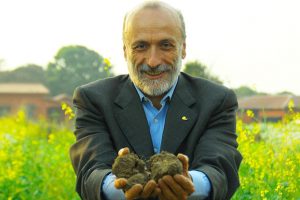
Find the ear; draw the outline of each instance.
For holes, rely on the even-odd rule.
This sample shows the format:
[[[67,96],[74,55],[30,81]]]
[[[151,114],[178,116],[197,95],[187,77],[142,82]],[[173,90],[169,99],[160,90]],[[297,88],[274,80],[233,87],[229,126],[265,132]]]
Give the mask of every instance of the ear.
[[[125,60],[127,60],[127,56],[126,47],[124,43],[123,46],[123,52]]]
[[[182,56],[181,54],[183,60],[186,56],[186,42],[184,41],[182,45]]]

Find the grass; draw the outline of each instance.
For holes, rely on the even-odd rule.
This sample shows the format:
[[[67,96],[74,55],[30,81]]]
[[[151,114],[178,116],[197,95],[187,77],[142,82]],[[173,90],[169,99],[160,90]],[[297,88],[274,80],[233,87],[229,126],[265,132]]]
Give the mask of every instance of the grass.
[[[31,199],[40,200],[44,199],[51,200],[75,200],[79,198],[75,190],[75,175],[73,171],[69,157],[69,146],[76,141],[68,122],[60,124],[52,124],[43,120],[37,121],[31,121],[26,118],[24,112],[20,111],[16,116],[0,118],[0,175],[0,199],[16,200]],[[291,199],[300,200],[300,194],[299,192],[300,184],[300,114],[292,112],[282,121],[278,123],[259,123],[245,124],[238,119],[237,128],[239,148],[244,158],[239,171],[241,184],[233,199]]]

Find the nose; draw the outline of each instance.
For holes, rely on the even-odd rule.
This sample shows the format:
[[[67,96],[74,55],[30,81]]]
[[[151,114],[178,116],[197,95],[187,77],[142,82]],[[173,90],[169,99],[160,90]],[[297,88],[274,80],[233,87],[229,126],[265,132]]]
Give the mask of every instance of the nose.
[[[149,51],[147,61],[147,65],[150,67],[154,68],[160,65],[161,63],[161,56],[158,50],[154,47],[150,48]]]

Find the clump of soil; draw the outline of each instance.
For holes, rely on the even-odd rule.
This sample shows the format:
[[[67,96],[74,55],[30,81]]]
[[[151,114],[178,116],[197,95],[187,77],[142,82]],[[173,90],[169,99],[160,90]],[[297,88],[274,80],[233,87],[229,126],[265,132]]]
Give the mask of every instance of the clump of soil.
[[[161,178],[166,175],[170,175],[173,176],[177,174],[182,174],[183,170],[183,167],[181,161],[174,155],[170,153],[166,152],[163,151],[162,153],[154,155],[150,158],[149,163],[151,174],[151,179],[155,180],[156,182]]]
[[[112,167],[112,173],[116,175],[119,178],[125,178],[127,179],[134,175],[138,173],[144,173],[146,168],[145,163],[143,160],[139,159],[139,158],[136,154],[132,153],[127,154],[122,156],[119,156],[116,158]]]
[[[135,184],[140,184],[144,186],[151,178],[157,182],[162,176],[169,175],[173,176],[176,174],[181,174],[183,170],[182,164],[178,158],[174,155],[170,153],[162,151],[162,153],[154,155],[146,162],[140,159],[136,154],[132,153],[127,154],[116,158],[112,167],[112,173],[116,175],[117,178],[124,178],[128,179],[128,181],[125,190],[127,190]]]
[[[145,185],[149,179],[149,174],[146,170],[146,165],[144,161],[140,159],[137,155],[133,153],[132,153],[127,154],[122,156],[119,156],[116,158],[112,167],[112,173],[116,175],[117,178],[124,178],[128,179],[127,185],[125,189],[126,190],[133,186],[135,184],[140,184]]]
[[[138,184],[140,184],[144,186],[149,180],[149,173],[138,173],[132,176],[128,179],[127,184],[125,190],[126,190],[130,189],[133,185]]]

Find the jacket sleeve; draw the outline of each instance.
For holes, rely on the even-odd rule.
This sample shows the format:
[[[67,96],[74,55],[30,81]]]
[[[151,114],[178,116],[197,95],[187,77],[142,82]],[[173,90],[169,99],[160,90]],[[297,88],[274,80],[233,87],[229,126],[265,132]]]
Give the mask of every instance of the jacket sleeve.
[[[227,91],[223,99],[220,104],[211,115],[204,133],[196,147],[194,158],[192,162],[192,166],[206,174],[211,182],[212,188],[210,199],[216,200],[229,199],[235,192],[239,185],[238,169],[242,158],[241,154],[237,150],[238,145],[236,141],[237,136],[235,132],[236,130],[236,116],[235,112],[238,106],[236,96],[232,90],[225,90]]]
[[[103,199],[102,196],[101,186],[104,178],[111,170],[111,166],[115,157],[118,156],[111,141],[109,132],[100,108],[92,103],[90,97],[86,94],[84,89],[79,87],[74,92],[73,102],[76,109],[75,131],[76,141],[70,148],[70,156],[74,170],[77,176],[76,185],[76,190],[82,199],[91,200],[99,200]]]

